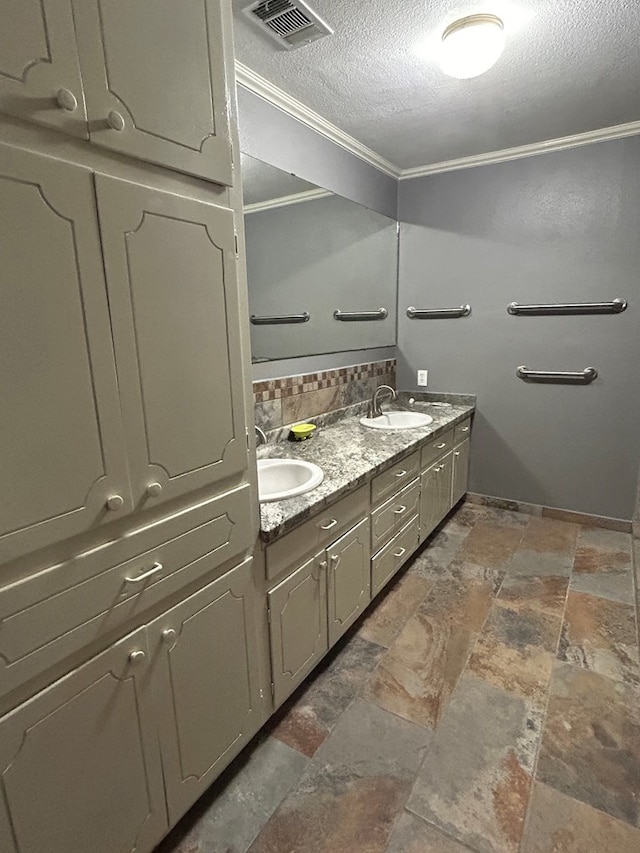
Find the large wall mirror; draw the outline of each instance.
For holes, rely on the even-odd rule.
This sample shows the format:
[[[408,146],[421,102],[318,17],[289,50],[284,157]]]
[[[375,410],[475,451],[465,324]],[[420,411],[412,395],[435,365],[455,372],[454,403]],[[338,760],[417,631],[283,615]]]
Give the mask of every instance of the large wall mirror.
[[[397,242],[397,223],[393,220],[256,159],[242,154],[242,164],[252,356],[253,362],[396,345]]]

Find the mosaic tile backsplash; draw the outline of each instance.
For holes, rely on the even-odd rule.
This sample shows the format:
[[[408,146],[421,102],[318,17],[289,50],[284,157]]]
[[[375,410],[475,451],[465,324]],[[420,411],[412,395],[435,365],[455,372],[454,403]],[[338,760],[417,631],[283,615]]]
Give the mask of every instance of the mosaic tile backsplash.
[[[396,359],[391,359],[312,373],[254,382],[253,388],[256,425],[267,431],[350,406],[368,400],[379,385],[384,383],[396,388]]]

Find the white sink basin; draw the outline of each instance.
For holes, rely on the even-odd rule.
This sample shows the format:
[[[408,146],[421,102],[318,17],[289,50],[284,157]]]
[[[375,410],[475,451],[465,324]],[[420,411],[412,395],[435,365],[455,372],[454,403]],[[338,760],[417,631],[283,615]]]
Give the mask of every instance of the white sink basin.
[[[364,417],[360,419],[360,423],[364,426],[374,429],[385,430],[403,430],[427,426],[433,422],[433,417],[419,412],[403,411],[388,411],[377,417],[373,418]]]
[[[313,463],[294,459],[264,459],[257,462],[258,470],[258,479],[259,501],[264,502],[281,500],[303,494],[315,488],[322,483],[324,476],[322,469]]]

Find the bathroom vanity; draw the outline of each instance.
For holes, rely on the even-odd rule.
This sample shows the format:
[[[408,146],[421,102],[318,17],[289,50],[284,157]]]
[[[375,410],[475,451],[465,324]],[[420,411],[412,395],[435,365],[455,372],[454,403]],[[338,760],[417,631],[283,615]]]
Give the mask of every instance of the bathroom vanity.
[[[322,429],[309,441],[298,443],[283,442],[259,448],[259,458],[295,457],[320,465],[326,474],[322,484],[309,493],[283,501],[261,504],[260,546],[254,557],[264,569],[274,709],[278,707],[352,624],[466,492],[468,472],[472,406],[467,404],[432,405],[420,404],[415,408],[432,415],[433,421],[427,428],[382,432],[362,426],[354,416]]]

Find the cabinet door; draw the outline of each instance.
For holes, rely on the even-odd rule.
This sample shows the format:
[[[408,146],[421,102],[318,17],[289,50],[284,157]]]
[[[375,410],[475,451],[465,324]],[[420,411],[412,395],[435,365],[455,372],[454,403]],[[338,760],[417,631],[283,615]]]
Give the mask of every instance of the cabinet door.
[[[304,564],[268,593],[268,602],[274,703],[277,707],[309,673],[328,650],[326,561],[322,552]]]
[[[170,824],[178,820],[255,733],[264,720],[260,697],[256,618],[256,598],[249,559],[164,614],[148,626],[149,640],[154,662],[154,684]]]
[[[4,487],[0,494],[0,563],[91,528],[98,523],[118,517],[132,507],[125,464],[116,377],[91,173],[87,170],[7,146],[0,146],[0,244],[2,248],[0,284],[3,300],[0,315],[0,469]]]
[[[329,645],[332,646],[355,620],[370,601],[370,523],[368,518],[361,522],[337,541],[331,548],[327,549],[328,571],[328,617]]]
[[[241,362],[240,327],[233,213],[228,209],[98,174],[96,184],[119,383],[134,498],[147,507],[241,473],[249,464],[243,401],[244,380]]]
[[[83,92],[76,48],[71,0],[0,0],[0,18],[3,23],[0,27],[0,111],[55,128],[75,136],[88,138]]]
[[[152,699],[148,691],[148,656],[143,628],[119,642],[0,720],[0,849],[5,853],[121,853],[150,850],[168,829],[160,757],[157,741]]]
[[[468,485],[468,477],[470,453],[470,441],[468,438],[455,448],[453,455],[453,475],[452,498],[452,506],[456,504],[466,493]]]
[[[420,525],[420,542],[424,541],[445,516],[451,507],[452,454],[450,452],[430,466],[421,474]]]
[[[232,36],[225,15],[227,3],[219,0],[193,0],[187,3],[170,0],[127,0],[73,0],[79,53],[88,111],[91,141],[110,149],[229,185],[232,181],[232,163],[228,119],[228,98],[224,51]]]

